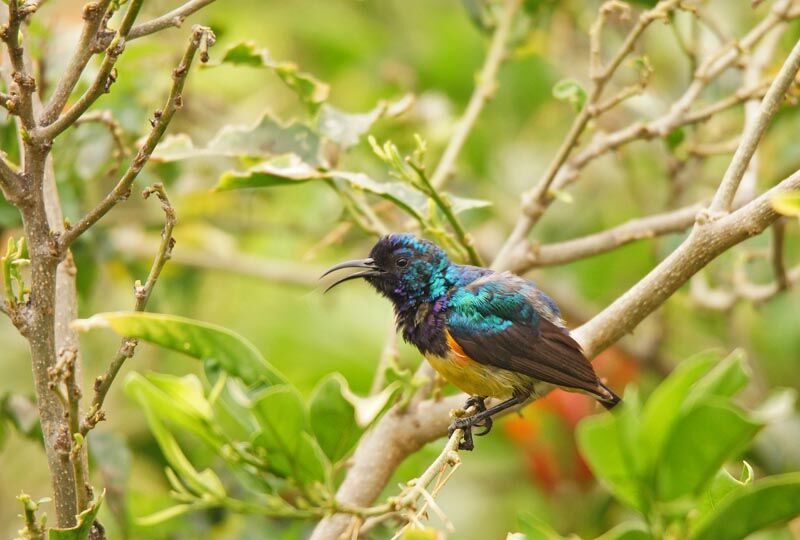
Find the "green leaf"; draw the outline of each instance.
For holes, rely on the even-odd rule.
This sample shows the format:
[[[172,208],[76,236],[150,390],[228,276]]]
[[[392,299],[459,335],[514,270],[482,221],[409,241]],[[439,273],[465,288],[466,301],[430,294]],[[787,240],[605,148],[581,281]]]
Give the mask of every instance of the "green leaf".
[[[587,97],[587,92],[575,79],[562,79],[555,84],[552,90],[553,97],[561,101],[566,101],[572,104],[578,112],[584,107]]]
[[[637,445],[631,442],[634,421],[621,419],[622,416],[637,417],[636,411],[630,410],[635,404],[630,403],[626,395],[626,400],[611,414],[600,414],[586,418],[578,425],[577,434],[578,445],[594,474],[624,503],[640,511],[644,510],[644,503],[639,485],[640,481],[636,463],[638,460],[631,454],[637,451]]]
[[[214,472],[209,469],[199,472],[194,467],[185,455],[174,437],[161,420],[167,412],[164,408],[155,408],[151,400],[152,394],[152,385],[138,373],[130,373],[126,379],[125,392],[135,399],[144,410],[147,423],[168,463],[180,476],[183,482],[198,495],[210,495],[215,498],[225,498],[225,490],[221,482]],[[194,425],[187,422],[189,426]]]
[[[293,154],[288,154],[264,161],[250,167],[244,171],[228,171],[221,176],[215,190],[222,191],[237,189],[269,187],[294,184],[300,182],[325,179],[329,177],[326,173],[320,171],[303,161],[297,156]]]
[[[122,336],[134,337],[187,355],[202,360],[216,363],[229,374],[239,378],[249,386],[281,384],[285,382],[285,377],[266,361],[260,353],[248,340],[228,329],[212,324],[181,317],[161,314],[134,312],[113,312],[97,314],[87,319],[75,321],[74,326],[82,331],[95,328],[110,328]]]
[[[179,504],[156,512],[147,516],[140,517],[135,520],[137,525],[144,526],[154,526],[189,512],[196,509],[195,505],[187,504]]]
[[[361,430],[357,424],[355,407],[344,396],[347,385],[343,378],[340,374],[331,374],[320,382],[312,393],[309,408],[309,418],[312,431],[323,451],[332,462],[336,462],[348,454],[361,435]]]
[[[266,113],[254,126],[225,126],[202,148],[197,148],[189,136],[185,134],[169,136],[159,144],[152,157],[153,161],[168,162],[201,157],[270,158],[286,154],[295,154],[305,163],[319,164],[321,141],[319,134],[305,124],[294,122],[285,125]]]
[[[77,516],[77,524],[71,528],[49,528],[48,535],[49,540],[85,540],[87,539],[104,497],[105,491],[92,502],[88,508]]]
[[[727,459],[735,455],[746,446],[763,425],[746,417],[740,409],[718,399],[698,403],[676,419],[674,428],[665,443],[661,461],[657,470],[656,489],[662,500],[673,500],[681,496],[699,492],[714,476]]]
[[[200,381],[193,374],[182,377],[152,373],[148,373],[146,377],[134,372],[125,377],[125,391],[142,405],[156,412],[162,420],[167,420],[199,437],[217,452],[223,446],[224,440],[212,426],[213,414],[210,405],[205,399]]]
[[[704,517],[715,511],[726,496],[744,487],[752,482],[753,478],[753,471],[751,466],[747,462],[743,462],[743,468],[740,480],[736,479],[724,468],[718,471],[708,488],[702,495],[698,502],[698,517],[702,519]]]
[[[717,510],[700,522],[691,537],[694,540],[713,540],[733,538],[744,538],[754,532],[764,528],[781,524],[800,515],[800,473],[795,472],[771,477],[751,484],[724,498]]]
[[[302,432],[295,460],[297,465],[295,470],[296,478],[302,485],[314,485],[317,483],[328,486],[330,482],[330,463],[322,450],[316,440],[307,433]]]
[[[597,540],[652,540],[652,537],[644,524],[636,522],[625,522],[610,530],[596,539]]]
[[[771,201],[773,209],[779,213],[788,216],[800,218],[800,191],[794,191],[781,193],[773,197]]]
[[[689,406],[696,401],[712,397],[732,397],[747,385],[752,373],[746,363],[745,353],[742,349],[737,349],[716,365],[692,387],[687,397],[685,406]]]
[[[279,61],[271,58],[266,49],[261,48],[253,42],[249,41],[236,44],[226,50],[220,62],[207,65],[211,67],[222,64],[270,69],[290,88],[295,92],[302,102],[306,104],[311,111],[316,111],[322,103],[327,100],[330,89],[328,85],[310,74],[300,71],[297,65],[291,62]]]
[[[443,537],[435,528],[409,528],[402,534],[401,540],[441,540]]]
[[[662,446],[672,430],[676,418],[693,385],[719,361],[720,355],[717,351],[707,351],[693,356],[679,364],[674,370],[653,392],[642,411],[641,441],[642,451],[648,463],[652,466],[662,454]]]
[[[278,385],[270,388],[259,394],[253,401],[252,411],[260,427],[268,436],[273,445],[289,457],[297,452],[300,436],[306,426],[305,410],[300,397],[296,390],[286,385]]]
[[[669,150],[674,153],[680,145],[685,139],[685,131],[683,127],[678,127],[668,133],[664,140],[666,143]]]

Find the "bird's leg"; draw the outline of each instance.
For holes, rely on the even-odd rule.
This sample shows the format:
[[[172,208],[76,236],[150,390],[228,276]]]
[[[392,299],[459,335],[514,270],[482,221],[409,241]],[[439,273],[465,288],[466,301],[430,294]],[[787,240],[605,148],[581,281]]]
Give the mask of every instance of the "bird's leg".
[[[459,449],[464,450],[472,450],[474,446],[472,438],[472,427],[483,427],[485,430],[477,435],[485,435],[492,429],[493,422],[491,417],[507,409],[523,403],[527,400],[528,396],[519,394],[493,407],[481,411],[471,416],[456,419],[451,425],[449,429],[449,436],[457,429],[462,429],[464,432],[464,440],[459,444]]]

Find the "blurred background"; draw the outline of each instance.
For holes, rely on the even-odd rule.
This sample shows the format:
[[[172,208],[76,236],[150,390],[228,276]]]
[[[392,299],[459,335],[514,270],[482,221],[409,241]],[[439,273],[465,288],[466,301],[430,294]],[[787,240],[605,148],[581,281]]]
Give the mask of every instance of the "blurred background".
[[[364,255],[375,238],[356,228],[342,229],[348,218],[338,195],[318,182],[266,190],[210,191],[233,163],[219,157],[150,164],[138,178],[136,192],[155,181],[164,181],[178,215],[175,254],[154,291],[149,310],[218,323],[248,337],[306,396],[324,374],[340,371],[357,393],[367,394],[392,320],[388,303],[355,282],[324,297],[313,279],[330,262]],[[329,103],[347,112],[365,112],[381,101],[415,95],[414,105],[399,117],[379,120],[370,130],[378,140],[392,139],[404,152],[413,149],[415,132],[428,141],[430,160],[439,156],[470,96],[490,38],[471,17],[470,0],[292,0],[220,0],[190,19],[211,26],[218,38],[211,62],[233,44],[249,39],[330,85]],[[534,185],[558,147],[576,112],[571,105],[552,97],[554,83],[568,77],[588,85],[588,31],[600,2],[527,0],[529,26],[516,28],[515,47],[500,73],[497,90],[469,138],[448,189],[459,196],[489,200],[492,205],[463,215],[487,261],[496,253],[518,215],[520,193]],[[506,420],[469,455],[438,498],[462,540],[501,538],[527,520],[542,520],[560,532],[594,538],[625,513],[595,481],[576,449],[573,430],[580,417],[598,412],[593,402],[581,396],[556,392]],[[745,349],[754,378],[742,399],[758,402],[774,387],[800,387],[800,294],[796,289],[758,306],[740,302],[727,312],[698,308],[685,287],[619,345],[600,355],[596,369],[619,391],[633,382],[646,392],[685,357],[707,348]],[[215,511],[194,513],[145,529],[133,519],[170,505],[163,458],[136,406],[118,385],[107,399],[108,419],[92,435],[117,463],[95,465],[96,485],[108,485],[110,502],[100,514],[113,536],[121,538],[297,538],[308,534],[308,524],[277,523]],[[569,192],[571,201],[558,200],[537,227],[534,237],[542,243],[568,239],[711,196],[731,156],[723,154],[691,165],[690,181],[676,195],[673,170],[685,156],[659,140],[636,143],[591,165]],[[157,204],[132,196],[75,245],[81,316],[133,307],[132,282],[145,277],[163,220]],[[285,121],[309,119],[309,112],[271,70],[223,65],[193,70],[170,133],[186,133],[201,147],[224,125],[253,125],[266,111]],[[678,235],[633,243],[609,253],[562,266],[537,270],[530,275],[562,305],[570,325],[578,325],[628,289],[681,241]],[[149,118],[162,103],[191,26],[187,25],[133,42],[118,63],[118,81],[94,108],[114,111],[129,144],[147,132]],[[65,213],[74,220],[114,184],[105,174],[113,144],[101,126],[83,125],[67,133],[54,155]],[[647,91],[601,121],[603,130],[664,112],[691,79],[691,69],[667,25],[654,24],[642,42],[655,74]],[[14,496],[24,491],[38,498],[50,490],[41,444],[7,423],[0,434],[0,537],[11,537],[20,528]],[[33,386],[26,343],[6,319],[0,322],[0,394],[24,427],[30,427]],[[82,1],[48,2],[35,19],[34,43],[48,53],[44,74],[50,82],[61,72],[80,31]],[[800,419],[795,415],[778,428],[763,431],[746,455],[759,472],[772,473],[800,470]],[[759,187],[762,191],[797,168],[796,109],[780,112],[760,152]],[[770,8],[742,2],[701,2],[728,36],[741,36]],[[200,372],[197,362],[143,344],[123,371]],[[95,331],[81,338],[86,388],[115,353],[118,337]],[[719,258],[707,271],[709,281],[726,286],[745,251],[768,248],[768,234]],[[727,140],[741,130],[742,109],[734,108],[691,133],[698,140]],[[385,177],[387,172],[363,140],[342,159],[346,168]],[[396,474],[398,483],[418,474],[440,450],[436,442],[407,461]],[[20,230],[17,214],[0,203],[1,241]],[[703,94],[709,102],[736,87],[738,74],[730,72]],[[606,29],[608,50],[619,44],[628,26],[615,20]],[[796,22],[782,40],[771,73],[800,34]],[[173,9],[176,1],[146,1],[141,19]],[[788,260],[799,256],[797,223],[788,223]],[[421,360],[416,351],[400,344],[399,363],[414,369]],[[758,260],[749,267],[754,280],[769,280],[769,264]],[[187,448],[196,462],[213,464],[215,458],[199,446]],[[8,118],[3,116],[2,149],[14,147]],[[619,80],[636,80],[635,67],[624,65]],[[788,528],[770,537],[792,538]]]

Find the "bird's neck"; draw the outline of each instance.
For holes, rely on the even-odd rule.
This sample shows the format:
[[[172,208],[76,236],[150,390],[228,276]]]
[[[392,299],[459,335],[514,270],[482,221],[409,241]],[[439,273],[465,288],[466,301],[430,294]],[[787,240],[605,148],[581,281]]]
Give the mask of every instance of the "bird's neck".
[[[443,356],[448,351],[445,330],[445,312],[448,297],[446,293],[437,298],[419,302],[395,304],[396,324],[404,339],[416,347],[424,355],[432,354],[438,356]]]
[[[393,298],[398,329],[406,341],[416,346],[423,355],[444,356],[448,350],[446,331],[446,311],[451,293],[456,288],[465,285],[492,271],[483,268],[450,264],[423,284],[417,283],[403,287],[403,295]]]

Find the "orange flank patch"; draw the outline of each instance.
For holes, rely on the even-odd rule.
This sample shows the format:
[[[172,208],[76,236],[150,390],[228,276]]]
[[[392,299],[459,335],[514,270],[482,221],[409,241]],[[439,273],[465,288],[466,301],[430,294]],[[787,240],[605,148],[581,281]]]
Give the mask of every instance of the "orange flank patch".
[[[467,365],[471,360],[465,353],[461,347],[450,334],[450,333],[446,331],[446,338],[448,345],[454,356],[456,361],[463,366]]]

